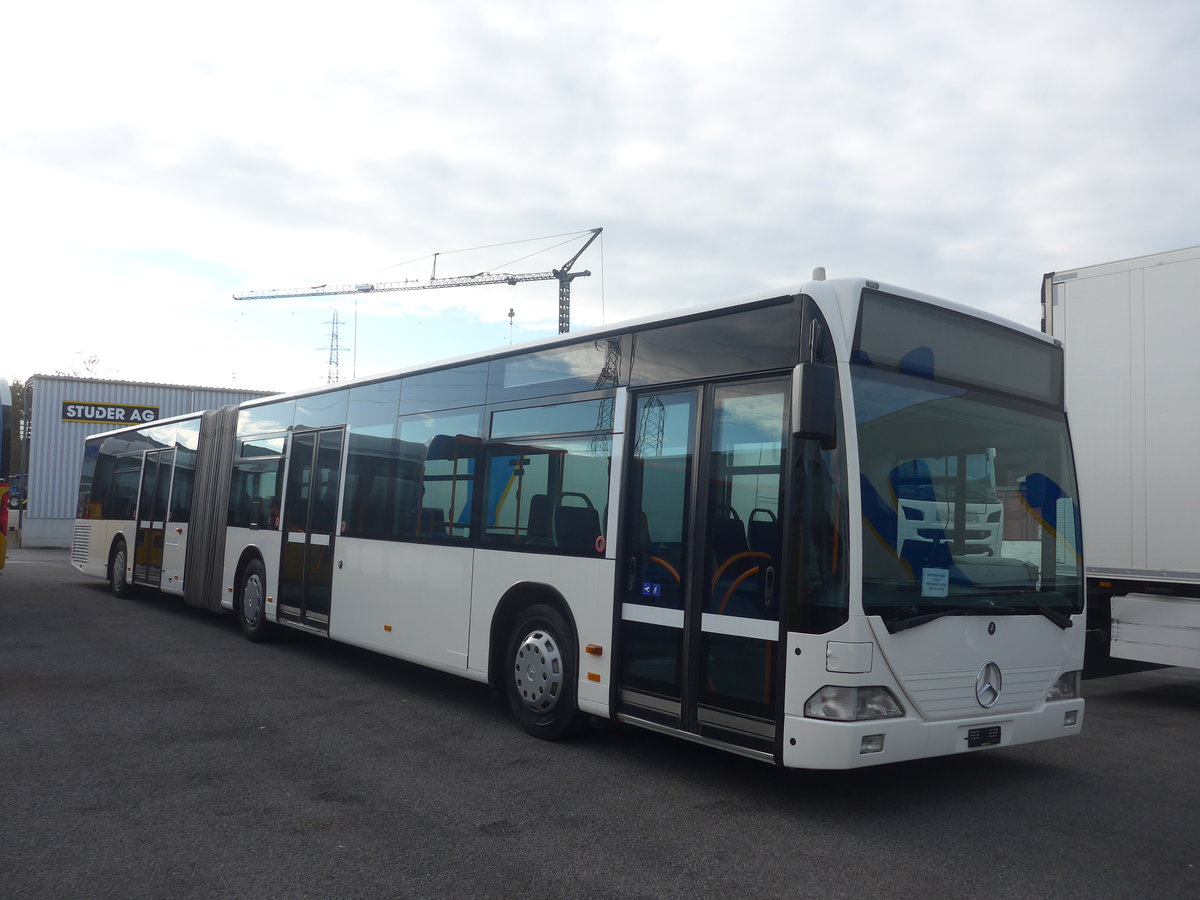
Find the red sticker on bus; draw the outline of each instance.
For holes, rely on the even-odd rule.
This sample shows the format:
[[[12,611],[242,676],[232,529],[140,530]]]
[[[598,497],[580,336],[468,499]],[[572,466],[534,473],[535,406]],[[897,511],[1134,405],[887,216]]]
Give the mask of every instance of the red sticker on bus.
[[[604,536],[598,536],[595,541],[595,548],[597,553],[604,553],[606,546],[606,544]]]

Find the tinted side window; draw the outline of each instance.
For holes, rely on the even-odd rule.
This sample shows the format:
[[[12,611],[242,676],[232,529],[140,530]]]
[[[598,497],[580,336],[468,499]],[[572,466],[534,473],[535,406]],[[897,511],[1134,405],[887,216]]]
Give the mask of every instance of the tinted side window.
[[[152,454],[157,457],[158,475],[154,482],[154,493],[152,501],[151,518],[155,521],[160,522],[164,521],[166,516],[171,485],[173,465],[173,450]],[[144,495],[141,502],[145,503],[147,499]]]
[[[490,366],[487,399],[492,403],[615,387],[625,381],[624,374],[628,359],[627,338],[613,337],[574,345],[493,360]]]
[[[99,442],[88,440],[85,445],[85,452],[81,470],[76,516],[83,519],[100,518],[103,500],[107,493],[108,480],[111,476],[112,457],[108,457],[102,461]]]
[[[406,535],[435,540],[470,540],[474,533],[473,520],[475,480],[481,445],[482,412],[476,408],[401,418],[399,431],[400,443],[416,461],[412,511],[406,526]]]
[[[419,485],[424,447],[416,444],[406,444],[395,436],[396,424],[392,423],[384,434],[362,430],[351,432],[349,438],[342,534],[349,537],[391,539],[412,536],[416,533]]]
[[[786,302],[778,304],[717,317],[664,326],[636,333],[631,384],[636,386],[666,383],[793,367],[799,360],[801,309],[797,302]]]
[[[165,449],[173,447],[176,443],[177,427],[175,423],[156,425],[141,429],[137,432],[139,439],[144,442],[148,448],[159,449]]]
[[[171,492],[169,521],[182,523],[189,521],[192,498],[196,451],[187,449],[176,449],[174,474]]]
[[[401,381],[391,381],[352,388],[349,395],[348,417],[349,433],[344,495],[342,535],[353,537],[392,539],[404,536],[406,525],[413,517],[416,477],[414,468],[420,461],[415,447],[405,451],[398,437],[398,406],[401,389]]]
[[[484,505],[484,541],[500,545],[547,548],[578,555],[603,556],[607,513],[611,436],[599,435],[586,437],[489,444]]]
[[[492,414],[491,437],[503,439],[520,435],[585,433],[597,431],[611,431],[615,404],[613,397],[600,399],[496,411]]]
[[[237,433],[240,438],[260,434],[266,434],[290,430],[293,426],[296,412],[296,400],[291,400],[241,409],[238,415]]]
[[[341,389],[298,398],[295,402],[296,406],[294,421],[294,428],[317,428],[344,424],[346,420],[349,390]]]
[[[194,418],[177,423],[175,439],[177,447],[192,450],[197,449],[199,440],[200,418]]]
[[[104,501],[101,517],[107,519],[131,520],[135,517],[139,486],[141,478],[142,454],[131,454],[115,458],[108,493]]]
[[[258,525],[265,529],[278,529],[282,483],[284,435],[273,435],[239,442],[238,458],[234,462],[231,475],[227,522],[230,526],[249,527],[259,511]]]
[[[410,376],[404,379],[399,412],[402,416],[436,410],[477,406],[484,402],[487,381],[488,363],[481,363]]]

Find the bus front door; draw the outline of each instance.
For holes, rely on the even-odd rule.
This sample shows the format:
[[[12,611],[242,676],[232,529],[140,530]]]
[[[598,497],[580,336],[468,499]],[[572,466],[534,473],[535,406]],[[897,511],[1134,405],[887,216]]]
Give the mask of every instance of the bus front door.
[[[137,528],[135,541],[133,583],[159,588],[161,584],[166,514],[170,489],[174,449],[148,451],[144,456],[138,498]]]
[[[283,520],[284,538],[278,592],[278,614],[280,618],[325,632],[329,627],[337,507],[341,470],[343,429],[338,428],[293,433],[284,495]]]
[[[640,395],[633,404],[629,464],[624,498],[618,687],[619,714],[767,753],[774,753],[780,612],[781,510],[784,491],[789,381],[772,379]]]

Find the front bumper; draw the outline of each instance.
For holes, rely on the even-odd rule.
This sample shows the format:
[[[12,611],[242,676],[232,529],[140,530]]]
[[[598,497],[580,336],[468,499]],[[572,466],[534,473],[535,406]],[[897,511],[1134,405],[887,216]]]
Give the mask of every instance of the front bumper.
[[[959,718],[942,721],[928,721],[912,716],[851,722],[840,722],[790,715],[784,717],[782,760],[785,766],[812,769],[848,769],[1022,744],[1079,734],[1082,726],[1084,699],[1048,701],[1036,710],[1000,713],[992,717]],[[882,735],[882,748],[874,752],[862,752],[878,743]]]

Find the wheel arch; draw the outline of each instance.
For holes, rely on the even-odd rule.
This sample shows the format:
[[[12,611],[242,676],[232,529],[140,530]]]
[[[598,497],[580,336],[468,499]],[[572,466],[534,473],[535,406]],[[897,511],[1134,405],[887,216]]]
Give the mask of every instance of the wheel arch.
[[[520,616],[526,609],[539,604],[549,606],[562,615],[571,631],[578,652],[578,629],[570,606],[560,591],[549,585],[538,582],[520,582],[510,587],[501,598],[493,613],[489,639],[488,670],[488,683],[494,688],[503,689],[503,676],[506,668],[505,657],[507,646],[512,630]]]
[[[111,540],[107,555],[106,570],[106,580],[111,583],[113,578],[113,565],[117,550],[118,544],[124,544],[126,548],[126,553],[130,552],[130,543],[123,531],[118,530],[113,536]]]
[[[233,583],[233,602],[234,610],[236,614],[240,600],[240,590],[242,579],[249,564],[253,561],[258,561],[263,567],[265,573],[267,569],[265,559],[260,549],[255,545],[249,545],[242,550],[235,567]]]

